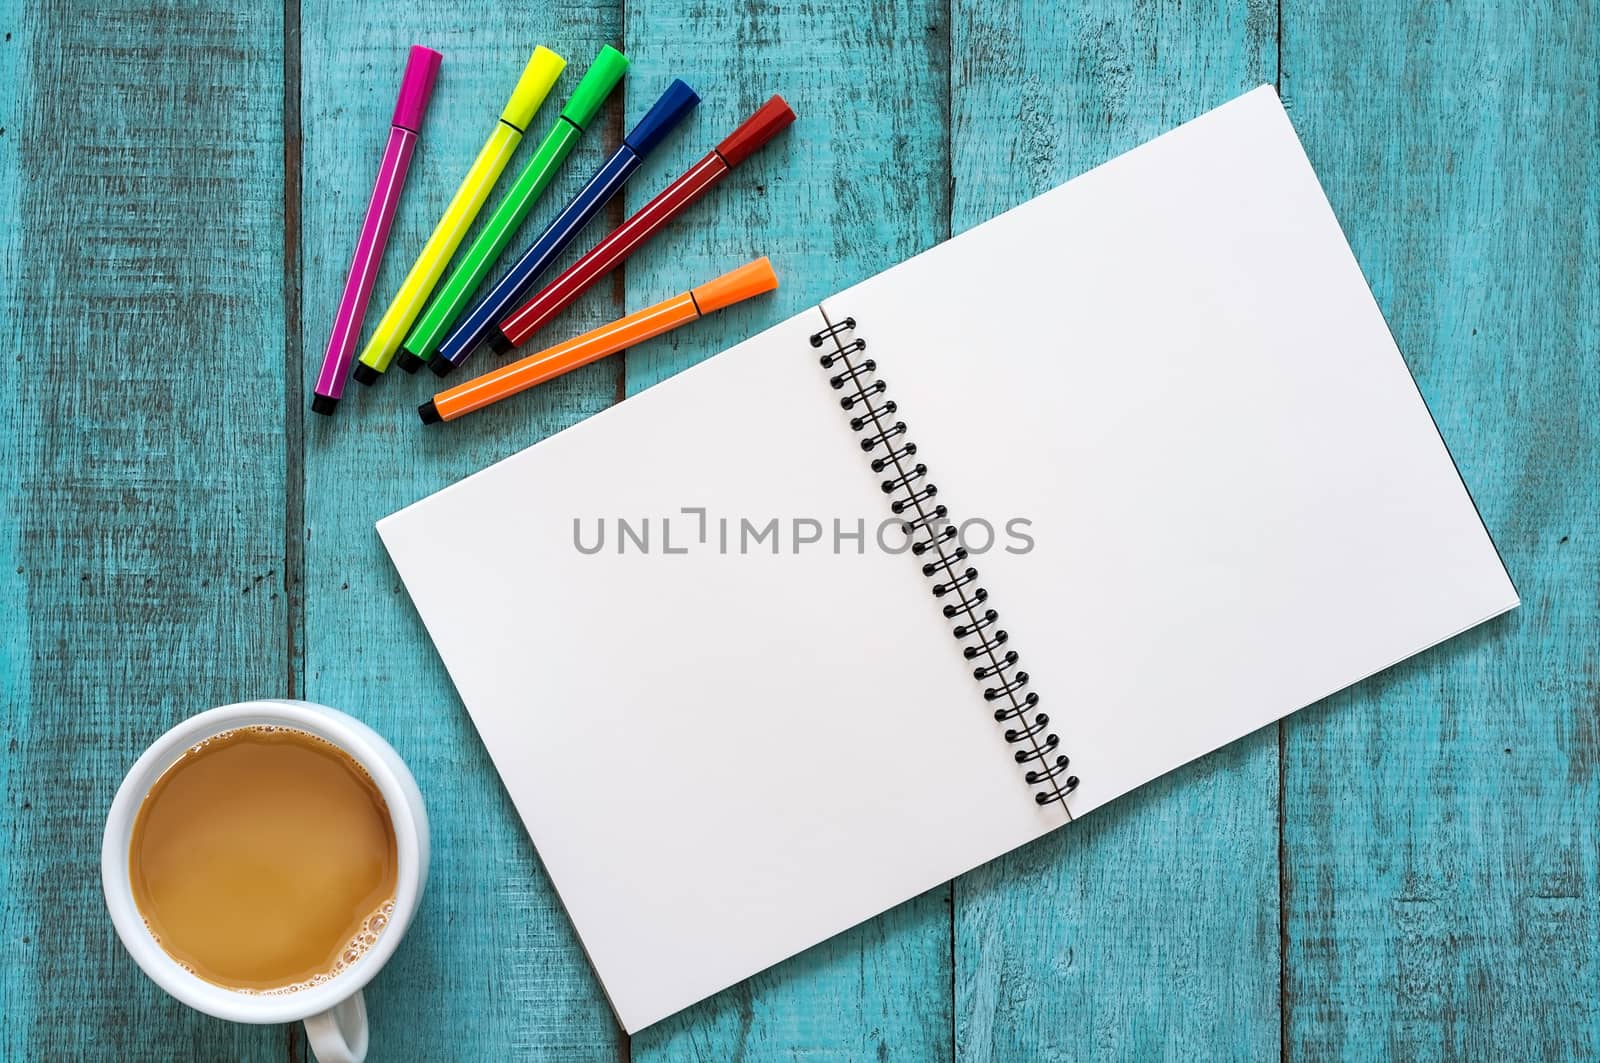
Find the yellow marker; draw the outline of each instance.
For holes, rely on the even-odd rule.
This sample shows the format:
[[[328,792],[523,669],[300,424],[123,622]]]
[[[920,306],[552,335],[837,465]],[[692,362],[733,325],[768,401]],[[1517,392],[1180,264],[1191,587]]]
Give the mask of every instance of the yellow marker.
[[[534,51],[505,107],[494,130],[458,188],[423,249],[382,318],[354,368],[353,377],[362,384],[372,384],[388,367],[401,343],[441,277],[450,260],[509,161],[530,122],[564,68],[566,60],[543,46]]]

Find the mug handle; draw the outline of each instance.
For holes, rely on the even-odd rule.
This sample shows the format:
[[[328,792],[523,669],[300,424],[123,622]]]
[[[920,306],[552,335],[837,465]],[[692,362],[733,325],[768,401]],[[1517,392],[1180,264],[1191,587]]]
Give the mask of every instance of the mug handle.
[[[328,1010],[304,1019],[304,1026],[308,1040],[318,1063],[363,1063],[367,1053],[369,1038],[367,1015],[362,992],[358,990],[350,997]]]

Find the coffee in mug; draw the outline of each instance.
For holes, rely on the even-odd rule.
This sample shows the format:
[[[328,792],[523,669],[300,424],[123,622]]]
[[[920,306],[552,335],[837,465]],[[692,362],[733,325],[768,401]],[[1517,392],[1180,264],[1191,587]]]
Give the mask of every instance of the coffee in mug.
[[[393,916],[398,860],[394,824],[384,797],[367,771],[339,747],[313,734],[287,726],[255,725],[224,731],[192,745],[163,772],[145,796],[133,824],[128,867],[134,902],[152,936],[170,957],[199,978],[236,991],[268,994],[291,993],[327,982],[356,961],[376,942]]]

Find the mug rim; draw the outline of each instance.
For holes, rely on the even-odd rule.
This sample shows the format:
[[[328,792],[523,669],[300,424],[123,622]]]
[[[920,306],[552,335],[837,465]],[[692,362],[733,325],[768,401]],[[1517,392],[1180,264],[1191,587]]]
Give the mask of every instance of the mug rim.
[[[145,974],[176,999],[213,1017],[242,1023],[267,1024],[298,1021],[325,1011],[362,990],[394,953],[417,908],[422,884],[421,826],[400,776],[384,758],[383,740],[358,720],[334,709],[304,701],[258,699],[212,708],[178,722],[151,743],[125,774],[108,812],[102,848],[102,887],[112,922],[125,948]],[[289,726],[331,742],[367,771],[386,801],[397,844],[397,873],[393,915],[375,944],[346,969],[324,983],[285,994],[250,993],[214,984],[185,969],[159,945],[134,901],[130,872],[130,848],[134,820],[151,787],[193,744],[224,732],[255,725]]]

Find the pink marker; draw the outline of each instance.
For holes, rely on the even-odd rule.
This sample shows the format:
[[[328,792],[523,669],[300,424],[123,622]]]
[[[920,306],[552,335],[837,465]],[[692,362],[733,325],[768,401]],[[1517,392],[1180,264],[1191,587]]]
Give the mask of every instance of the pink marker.
[[[332,415],[342,394],[376,276],[442,57],[440,53],[421,46],[412,46],[404,72],[390,132],[315,389],[311,409],[318,414]]]

